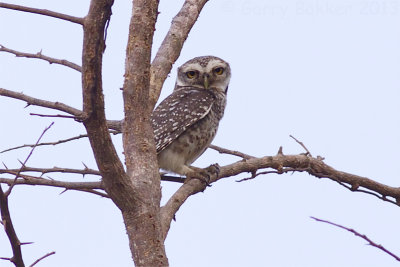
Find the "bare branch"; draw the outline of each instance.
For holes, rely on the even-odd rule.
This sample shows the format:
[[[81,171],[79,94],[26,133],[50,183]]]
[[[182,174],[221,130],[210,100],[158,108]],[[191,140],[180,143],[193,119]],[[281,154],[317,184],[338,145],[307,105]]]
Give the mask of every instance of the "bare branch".
[[[80,121],[80,119],[74,116],[66,115],[57,114],[55,115],[45,114],[31,113],[28,115],[34,116],[50,118],[62,118],[73,119],[79,121]]]
[[[291,135],[289,135],[290,137],[296,141],[299,145],[303,147],[306,152],[306,155],[308,155],[312,157],[311,153],[310,152],[307,148],[303,143],[304,142],[299,141],[298,139]]]
[[[65,143],[83,138],[85,138],[88,136],[85,134],[81,134],[81,135],[57,141],[53,142],[45,142],[37,144],[36,147],[41,146],[52,145],[56,145],[60,144]],[[6,149],[2,151],[0,151],[0,153],[3,153],[18,149],[22,148],[31,147],[35,146],[35,144],[25,144],[23,145]]]
[[[17,267],[25,267],[24,262],[22,256],[21,248],[21,244],[19,240],[15,230],[13,224],[10,214],[8,203],[8,197],[4,192],[1,185],[0,186],[0,204],[1,216],[4,228],[7,235],[12,248],[13,253],[13,257],[11,258],[1,258],[3,259],[11,261]]]
[[[326,220],[324,220],[314,217],[311,216],[311,218],[319,222],[321,222],[329,224],[348,231],[361,238],[367,241],[368,243],[368,244],[381,250],[385,253],[391,256],[397,260],[398,261],[400,261],[400,257],[391,252],[385,248],[381,245],[376,243],[367,237],[366,235],[358,233],[356,230],[331,222]]]
[[[48,253],[38,259],[29,266],[30,267],[32,267],[38,263],[42,260],[50,256],[55,254],[56,252],[54,251],[49,253]]]
[[[42,51],[39,52],[35,54],[31,53],[27,53],[14,50],[7,48],[4,46],[0,44],[0,52],[5,52],[13,54],[18,57],[34,58],[44,60],[50,63],[51,64],[57,64],[65,66],[71,68],[80,72],[82,68],[78,65],[72,62],[68,61],[64,59],[58,59],[50,57],[47,56],[42,54]]]
[[[51,145],[55,146],[56,145],[65,143],[83,138],[87,138],[89,136],[86,134],[81,134],[81,135],[73,137],[52,142],[45,142],[37,144],[36,146],[47,146]],[[0,151],[0,153],[3,153],[18,149],[35,146],[35,144],[25,144],[23,145],[6,149],[2,151]],[[115,134],[113,135],[120,134],[120,132],[115,130],[110,130],[110,134]]]
[[[37,14],[56,18],[68,21],[82,25],[83,25],[83,18],[77,17],[72,16],[52,11],[44,9],[40,9],[17,5],[5,3],[0,3],[0,8],[3,8],[15,10],[25,12]]]
[[[57,167],[49,168],[38,168],[23,166],[19,169],[0,169],[0,173],[5,173],[12,174],[28,172],[37,172],[41,173],[41,177],[43,174],[52,173],[66,173],[71,174],[90,175],[100,175],[100,173],[98,170],[90,169],[86,167],[83,169],[62,168]]]
[[[306,172],[318,178],[327,178],[339,183],[352,191],[367,193],[375,196],[383,200],[400,206],[400,188],[388,186],[367,178],[336,170],[328,165],[318,158],[314,158],[303,154],[299,155],[285,155],[279,153],[275,156],[267,156],[259,158],[253,158],[236,162],[232,164],[220,167],[219,177],[211,177],[210,183],[246,172],[252,173],[252,177],[260,174],[294,172]],[[190,195],[204,191],[206,185],[198,180],[192,179],[181,186],[162,208],[162,224],[165,237],[169,229],[171,221],[180,207]],[[257,171],[270,168],[276,171],[264,171],[257,174]],[[387,198],[392,197],[394,200]]]
[[[178,14],[172,20],[171,26],[158,51],[151,65],[150,74],[150,104],[154,107],[158,99],[164,82],[171,70],[172,66],[180,55],[184,43],[189,33],[197,19],[202,9],[208,0],[186,0]]]
[[[214,145],[211,144],[209,147],[210,148],[217,151],[221,154],[227,154],[236,156],[240,157],[244,159],[247,159],[254,158],[254,157],[238,151],[231,150]]]
[[[38,186],[36,185],[44,186],[48,186],[64,188],[71,190],[77,190],[81,191],[90,190],[97,190],[95,189],[103,190],[102,184],[100,181],[96,182],[72,182],[53,180],[27,175],[22,174],[19,176],[23,179],[18,179],[15,181],[15,185],[27,185]],[[0,183],[3,184],[12,185],[15,179],[7,178],[0,178]]]
[[[25,95],[25,94],[12,91],[6,89],[0,88],[0,96],[3,96],[12,98],[20,100],[27,102],[27,106],[32,105],[58,110],[72,115],[76,117],[77,118],[83,118],[83,114],[81,110],[76,109],[65,104],[60,102],[53,102],[40,99]]]

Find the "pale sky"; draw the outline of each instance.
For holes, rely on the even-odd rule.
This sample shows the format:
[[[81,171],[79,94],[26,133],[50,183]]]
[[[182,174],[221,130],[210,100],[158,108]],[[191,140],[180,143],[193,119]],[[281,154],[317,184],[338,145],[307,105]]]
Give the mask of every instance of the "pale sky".
[[[397,172],[400,158],[400,0],[367,1],[323,0],[286,1],[242,0],[209,0],[190,34],[180,56],[164,86],[162,99],[171,92],[175,82],[177,66],[196,56],[215,55],[229,62],[232,69],[227,108],[214,144],[256,156],[275,155],[281,145],[285,154],[299,154],[305,151],[288,136],[293,135],[304,143],[314,156],[321,155],[327,164],[339,170],[367,177],[391,186],[400,186],[400,178]],[[269,174],[244,183],[234,182],[246,174],[219,181],[204,192],[191,197],[177,213],[166,242],[167,255],[171,266],[178,267],[222,266],[335,267],[398,266],[394,259],[346,231],[313,221],[310,216],[326,219],[355,229],[400,256],[400,208],[369,195],[351,192],[331,180],[319,179],[303,173],[280,175]],[[91,194],[69,191],[61,195],[62,189],[40,187],[16,186],[10,198],[11,215],[21,242],[36,242],[22,248],[26,265],[48,252],[57,251],[54,255],[42,261],[40,267],[78,267],[133,266],[121,214],[111,201]],[[35,53],[41,50],[46,55],[81,63],[82,30],[78,25],[47,17],[0,9],[0,44],[21,51]],[[17,58],[10,54],[0,53],[0,87],[51,101],[59,101],[81,109],[81,82],[79,73],[62,66],[52,65],[40,60]],[[0,150],[24,144],[34,143],[45,127],[55,120],[55,124],[44,137],[43,141],[55,141],[84,133],[83,126],[71,120],[33,117],[29,113],[57,114],[56,111],[35,107],[24,108],[25,103],[0,96],[1,125]],[[104,59],[104,92],[108,119],[119,119],[123,117],[121,89],[123,81],[125,51],[131,7],[130,1],[115,1]],[[26,165],[40,167],[60,167],[83,168],[82,162],[92,169],[96,167],[87,139],[52,147],[38,147]],[[76,16],[85,16],[90,1],[11,0],[6,2],[57,11]],[[160,5],[160,13],[154,43],[154,53],[162,41],[171,21],[184,2],[163,0]],[[222,165],[234,162],[237,158],[208,151],[194,165],[202,167],[217,162]],[[20,167],[18,159],[24,160],[30,149],[0,154],[0,160],[10,168]],[[11,250],[4,231],[0,231],[0,257],[11,256]],[[163,203],[178,188],[178,184],[163,182]],[[51,178],[81,181],[79,176],[51,174]],[[115,144],[122,158],[121,136],[116,136]],[[13,266],[6,262],[0,262],[0,266]]]

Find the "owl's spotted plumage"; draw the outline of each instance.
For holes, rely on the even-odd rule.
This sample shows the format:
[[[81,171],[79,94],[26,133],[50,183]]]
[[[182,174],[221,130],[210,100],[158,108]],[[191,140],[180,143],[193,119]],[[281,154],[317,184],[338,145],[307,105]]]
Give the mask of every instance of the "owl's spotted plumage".
[[[231,74],[229,64],[221,59],[213,56],[206,56],[202,57],[197,57],[188,61],[178,69],[178,75],[175,87],[174,92],[161,102],[153,112],[151,119],[154,131],[159,164],[160,168],[176,173],[185,175],[194,171],[194,167],[190,167],[190,164],[196,160],[207,148],[215,136],[226,105],[226,94]]]

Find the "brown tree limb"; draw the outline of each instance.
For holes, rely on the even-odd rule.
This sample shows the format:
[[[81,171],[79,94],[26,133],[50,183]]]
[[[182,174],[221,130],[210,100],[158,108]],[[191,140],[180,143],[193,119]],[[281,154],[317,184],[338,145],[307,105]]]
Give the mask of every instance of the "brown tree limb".
[[[172,66],[180,55],[184,43],[187,38],[189,33],[197,19],[202,9],[209,0],[186,0],[178,14],[173,19],[170,28],[159,49],[158,50],[156,55],[152,62],[150,72],[150,105],[154,107],[158,99],[164,82],[171,70]]]
[[[82,111],[72,107],[60,102],[53,102],[40,99],[29,96],[24,94],[1,88],[0,89],[0,96],[3,96],[12,98],[24,101],[27,103],[27,106],[32,105],[58,110],[72,115],[76,117],[76,118],[80,118],[84,117]]]
[[[110,136],[105,116],[104,103],[104,97],[102,87],[102,62],[105,45],[104,35],[106,25],[110,19],[113,0],[92,0],[90,4],[89,11],[84,21],[84,31],[82,61],[82,75],[83,107],[84,118],[83,122],[87,132],[88,136],[106,191],[115,203],[119,191],[126,186],[126,175],[123,165],[118,156]]]
[[[25,267],[24,262],[22,256],[21,248],[21,244],[16,233],[10,214],[8,203],[8,196],[4,192],[0,184],[0,208],[2,223],[9,240],[14,255],[10,258],[2,258],[10,261],[17,267]]]
[[[41,176],[48,173],[58,173],[79,174],[84,176],[87,175],[95,175],[99,176],[100,174],[99,170],[90,169],[86,167],[83,169],[62,168],[58,167],[48,168],[40,168],[23,166],[19,169],[0,169],[0,173],[16,174],[17,172],[21,173],[28,172],[36,172],[41,173]]]
[[[224,178],[232,177],[242,173],[247,172],[257,175],[257,171],[269,168],[274,169],[273,173],[281,174],[287,171],[291,172],[306,172],[318,178],[327,178],[336,182],[344,186],[350,190],[371,194],[383,200],[400,206],[400,188],[395,186],[393,187],[379,183],[368,178],[336,170],[318,158],[314,158],[303,154],[299,155],[284,155],[280,153],[275,156],[267,156],[259,158],[253,158],[236,162],[232,164],[220,167],[219,177],[211,177],[210,184]],[[176,213],[188,197],[206,189],[206,185],[197,179],[192,179],[181,186],[162,208],[162,223],[165,236],[168,232],[171,222]],[[388,197],[394,198],[390,200]]]
[[[0,52],[5,52],[13,54],[17,57],[22,57],[40,59],[49,62],[49,64],[57,64],[65,66],[71,68],[80,72],[82,68],[78,65],[74,63],[64,59],[58,59],[47,56],[42,54],[42,51],[39,52],[35,54],[31,53],[22,52],[11,49],[8,48],[0,44]]]
[[[23,6],[19,5],[4,3],[0,3],[0,8],[3,8],[15,10],[25,12],[37,14],[51,17],[56,18],[67,21],[83,25],[83,18],[71,16],[69,15],[56,12],[44,9],[40,9]]]
[[[48,186],[55,187],[64,188],[68,190],[87,191],[94,190],[104,190],[102,183],[100,181],[90,182],[73,182],[61,181],[49,179],[22,174],[20,177],[22,179],[17,179],[17,180],[9,178],[4,178],[0,177],[0,183],[3,184],[12,185],[13,183],[16,185],[21,185],[42,186]],[[104,196],[106,195],[101,195]]]
[[[363,234],[361,234],[355,230],[338,224],[325,220],[324,220],[314,217],[311,216],[311,218],[319,222],[321,222],[329,224],[348,231],[361,238],[367,241],[369,243],[368,244],[381,250],[385,253],[391,256],[397,260],[398,261],[400,261],[400,257],[388,250],[381,245],[376,243]]]
[[[32,97],[22,93],[20,93],[2,88],[0,88],[0,96],[3,96],[23,101],[27,103],[27,107],[31,105],[43,107],[61,111],[72,115],[74,117],[66,116],[63,117],[75,118],[75,120],[80,121],[84,119],[84,113],[80,110],[72,107],[60,102],[53,102]],[[118,120],[107,120],[107,127],[116,131],[121,132],[122,130],[122,121]],[[46,116],[59,117],[64,115],[48,115]]]

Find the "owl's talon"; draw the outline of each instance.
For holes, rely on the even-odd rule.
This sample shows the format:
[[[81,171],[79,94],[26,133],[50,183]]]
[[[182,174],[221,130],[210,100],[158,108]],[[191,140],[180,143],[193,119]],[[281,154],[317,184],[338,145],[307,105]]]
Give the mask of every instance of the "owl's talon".
[[[207,187],[211,187],[212,186],[210,183],[211,176],[208,170],[208,168],[206,169],[200,169],[197,171],[192,172],[187,174],[186,176],[185,183],[190,180],[192,179],[196,179],[200,181],[206,185]]]
[[[220,167],[218,163],[214,163],[216,164],[213,164],[206,168],[206,170],[209,175],[209,176],[216,175],[217,179],[219,177],[220,171]]]

